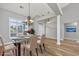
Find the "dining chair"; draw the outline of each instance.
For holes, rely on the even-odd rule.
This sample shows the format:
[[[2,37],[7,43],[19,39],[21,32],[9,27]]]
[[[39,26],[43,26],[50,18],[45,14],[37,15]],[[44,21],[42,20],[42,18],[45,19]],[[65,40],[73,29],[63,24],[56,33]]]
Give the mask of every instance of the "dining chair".
[[[0,37],[0,43],[1,41],[0,45],[1,43],[1,48],[0,49],[2,50],[1,52],[2,56],[6,55],[4,54],[10,52],[11,51],[14,56],[15,54],[15,50],[16,48],[12,43],[8,44],[10,43],[6,44],[4,43],[2,37]]]
[[[41,52],[42,53],[43,53],[42,48],[43,46],[44,50],[47,50],[45,49],[45,45],[44,42],[46,38],[45,35],[42,35],[41,38],[38,38],[37,43],[40,48]]]
[[[3,51],[3,47],[1,45],[0,47],[0,56],[2,56]]]
[[[3,53],[4,49],[3,51],[4,48],[4,45],[2,40],[0,38],[0,56],[2,56],[4,52]]]
[[[38,57],[38,53],[37,44],[37,37],[36,36],[32,36],[31,38],[30,36],[30,43],[29,43],[25,45],[25,49],[29,51],[30,56],[32,56],[33,49],[34,50],[35,50]]]

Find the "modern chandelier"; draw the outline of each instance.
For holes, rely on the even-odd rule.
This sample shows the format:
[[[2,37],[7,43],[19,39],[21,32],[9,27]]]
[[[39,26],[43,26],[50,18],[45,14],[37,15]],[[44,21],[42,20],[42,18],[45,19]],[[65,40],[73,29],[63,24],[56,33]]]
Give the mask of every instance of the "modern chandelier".
[[[29,16],[28,14],[26,21],[25,19],[25,23],[30,24],[34,23],[33,22],[32,18],[31,20],[30,11],[30,3],[28,3],[28,10],[29,14],[28,12]]]

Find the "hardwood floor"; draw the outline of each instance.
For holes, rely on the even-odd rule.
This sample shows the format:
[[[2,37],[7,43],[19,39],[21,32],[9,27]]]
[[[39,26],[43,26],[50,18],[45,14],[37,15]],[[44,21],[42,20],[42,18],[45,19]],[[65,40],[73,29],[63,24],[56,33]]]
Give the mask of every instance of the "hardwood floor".
[[[61,45],[59,46],[56,45],[56,40],[54,39],[46,39],[45,42],[46,50],[45,52],[43,48],[43,52],[42,54],[39,48],[38,49],[39,54],[37,55],[42,56],[79,56],[79,43],[75,42],[76,41],[66,40],[66,39],[63,41],[61,41]],[[34,50],[33,52],[33,56],[36,56],[36,54]],[[30,54],[27,54],[27,51],[25,56],[28,56]]]
[[[74,41],[64,39],[66,40],[62,41],[60,46],[57,46],[56,44],[56,40],[46,40],[45,44],[46,44],[48,50],[51,54],[51,55],[55,54],[53,55],[60,56],[78,56],[79,54],[79,43],[77,43]]]

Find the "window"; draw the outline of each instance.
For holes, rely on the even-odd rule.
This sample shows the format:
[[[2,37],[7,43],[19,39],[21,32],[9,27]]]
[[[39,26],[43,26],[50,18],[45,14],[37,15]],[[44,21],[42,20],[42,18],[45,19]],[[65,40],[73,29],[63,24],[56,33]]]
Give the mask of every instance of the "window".
[[[23,36],[23,32],[25,31],[26,28],[27,30],[27,25],[23,23],[23,21],[11,18],[9,18],[9,36],[12,37],[16,37],[20,35],[21,33]]]

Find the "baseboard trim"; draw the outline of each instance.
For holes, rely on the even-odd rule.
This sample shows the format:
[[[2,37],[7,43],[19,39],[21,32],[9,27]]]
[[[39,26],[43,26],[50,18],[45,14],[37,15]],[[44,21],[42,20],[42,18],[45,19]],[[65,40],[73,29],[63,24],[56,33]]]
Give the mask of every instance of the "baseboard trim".
[[[79,40],[76,40],[77,43],[79,43]]]
[[[69,40],[73,41],[77,43],[79,43],[79,40],[77,39],[73,40],[75,39],[66,38],[63,40]]]
[[[76,41],[78,39],[68,38],[64,38],[64,40],[69,40]]]
[[[50,37],[46,37],[50,39],[55,39],[56,40],[58,38]]]

